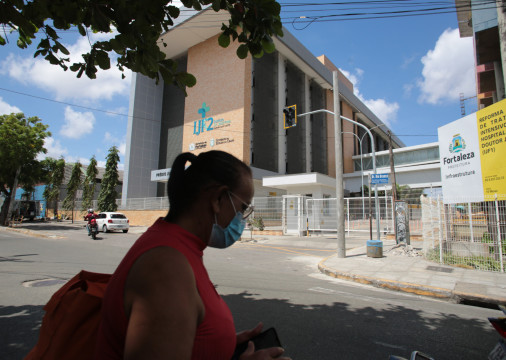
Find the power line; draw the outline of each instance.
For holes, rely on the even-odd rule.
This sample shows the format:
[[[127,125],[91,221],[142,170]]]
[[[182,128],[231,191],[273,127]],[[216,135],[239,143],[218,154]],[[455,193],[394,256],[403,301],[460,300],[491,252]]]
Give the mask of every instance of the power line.
[[[13,93],[20,95],[26,96],[39,99],[42,100],[71,106],[99,112],[115,115],[129,117],[129,115],[110,111],[101,109],[93,108],[81,105],[56,100],[43,97],[31,94],[20,92],[14,90],[2,88],[0,86],[0,90],[1,90]],[[148,120],[150,119],[144,118],[144,120]]]

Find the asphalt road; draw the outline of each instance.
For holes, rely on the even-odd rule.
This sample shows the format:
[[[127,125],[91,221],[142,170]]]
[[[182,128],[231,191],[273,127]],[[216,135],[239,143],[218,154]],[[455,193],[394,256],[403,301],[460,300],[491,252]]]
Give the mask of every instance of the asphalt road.
[[[389,354],[407,356],[411,350],[423,350],[437,359],[485,359],[499,337],[487,322],[487,317],[500,315],[498,311],[450,303],[363,286],[330,278],[319,273],[316,265],[322,258],[332,254],[331,249],[299,248],[247,241],[238,244],[227,250],[207,249],[205,259],[211,278],[232,310],[238,330],[254,327],[258,321],[263,321],[265,327],[274,326],[278,331],[282,344],[292,359],[388,359]],[[126,251],[139,235],[128,233],[100,234],[101,240],[93,241],[81,230],[62,230],[63,239],[37,238],[0,231],[0,359],[22,359],[35,343],[43,313],[42,307],[63,282],[82,269],[100,272],[112,272]]]

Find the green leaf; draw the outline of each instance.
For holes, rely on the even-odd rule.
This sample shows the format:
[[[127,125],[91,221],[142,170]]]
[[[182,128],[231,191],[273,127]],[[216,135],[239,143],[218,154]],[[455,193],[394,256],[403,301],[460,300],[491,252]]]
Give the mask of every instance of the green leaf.
[[[180,73],[179,75],[178,73],[177,79],[186,86],[188,87],[192,87],[196,85],[197,80],[196,79],[192,74],[186,73]]]
[[[5,45],[6,44],[6,40],[1,36],[0,37],[0,45]]]
[[[238,57],[241,59],[245,59],[247,57],[248,53],[248,48],[246,44],[241,44],[238,48],[236,52]]]
[[[221,34],[218,39],[218,42],[221,47],[226,48],[230,45],[230,36],[228,35],[225,32]]]
[[[59,38],[55,30],[51,27],[47,25],[46,24],[45,30],[47,35],[53,39],[57,39]]]
[[[68,55],[70,55],[70,53],[61,43],[56,40],[54,40],[56,46],[58,50],[60,50],[63,54]]]
[[[200,11],[202,10],[201,4],[200,4],[199,0],[193,0],[193,4],[192,4],[194,9]]]
[[[86,31],[83,25],[82,24],[78,24],[77,26],[80,34],[82,36],[86,36]]]
[[[49,61],[50,63],[54,65],[58,65],[59,63],[59,61],[53,53],[48,53],[50,54],[46,55],[45,59]]]
[[[265,52],[267,53],[271,53],[275,51],[275,47],[274,43],[271,38],[267,39],[264,38],[262,41],[262,46]]]
[[[178,7],[171,5],[169,6],[168,7],[168,12],[170,16],[170,17],[175,18],[179,17],[180,13],[180,9]]]
[[[252,55],[256,58],[260,58],[264,55],[264,51],[263,50],[259,50],[261,51],[257,52],[254,54]]]
[[[27,46],[25,42],[21,39],[18,39],[17,42],[17,46],[22,49],[27,48]]]
[[[216,12],[220,11],[221,7],[221,0],[213,0],[212,3],[212,7],[215,12]]]
[[[98,51],[96,52],[95,61],[96,63],[101,69],[106,70],[110,68],[110,59],[106,51]]]

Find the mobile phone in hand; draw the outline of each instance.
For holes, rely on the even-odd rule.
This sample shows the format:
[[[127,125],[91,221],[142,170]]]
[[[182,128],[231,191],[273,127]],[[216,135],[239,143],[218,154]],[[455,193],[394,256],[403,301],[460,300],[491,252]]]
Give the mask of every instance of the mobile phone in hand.
[[[275,328],[271,327],[254,337],[249,340],[254,343],[255,347],[255,351],[262,349],[273,347],[282,347],[278,336]],[[248,341],[237,345],[232,359],[239,359],[240,355],[245,351],[248,345]]]
[[[263,349],[273,347],[282,347],[276,331],[275,328],[271,327],[258,335],[251,339],[252,340],[255,346],[255,350]]]

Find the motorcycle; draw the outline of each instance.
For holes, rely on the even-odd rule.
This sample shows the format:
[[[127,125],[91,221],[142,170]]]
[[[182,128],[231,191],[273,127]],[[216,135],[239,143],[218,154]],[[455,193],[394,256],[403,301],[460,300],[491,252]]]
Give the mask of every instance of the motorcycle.
[[[90,224],[88,226],[90,227],[89,230],[91,236],[93,240],[96,240],[96,237],[98,233],[98,225],[95,218],[94,220],[94,218],[90,220]]]

